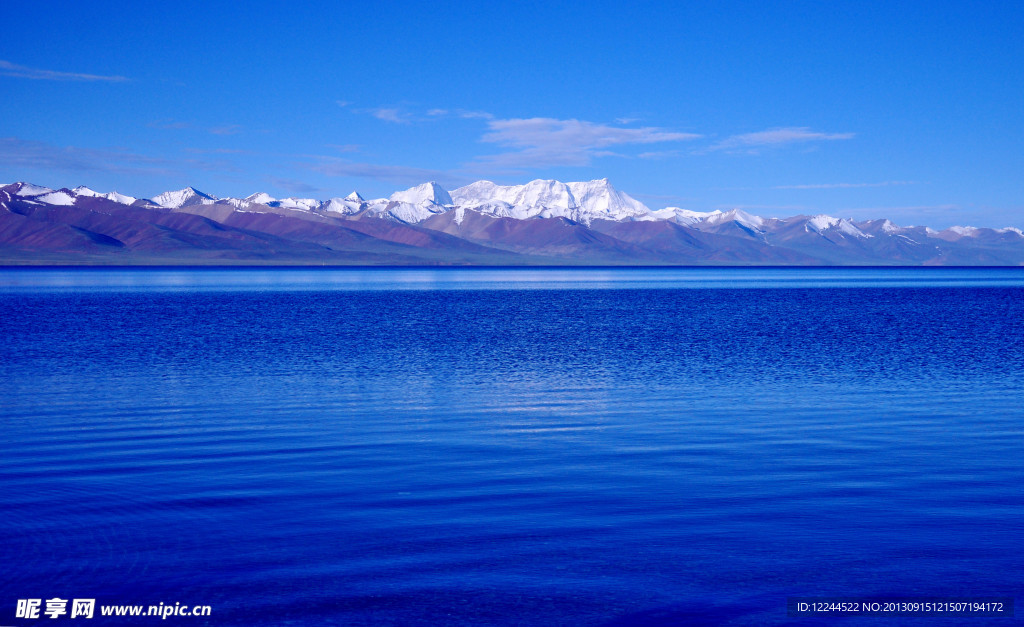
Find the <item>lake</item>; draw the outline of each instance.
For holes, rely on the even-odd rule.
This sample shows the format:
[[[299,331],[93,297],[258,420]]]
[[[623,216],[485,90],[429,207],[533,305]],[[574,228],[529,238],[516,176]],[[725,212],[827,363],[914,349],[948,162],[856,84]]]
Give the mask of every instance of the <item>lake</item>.
[[[576,624],[820,624],[786,615],[788,597],[1016,597],[1024,583],[1024,269],[901,268],[507,269],[110,269],[4,268],[0,270],[0,422],[4,435],[0,529],[0,623],[33,624],[14,615],[18,599],[94,599],[99,604],[209,605],[210,617],[169,618],[166,623],[187,625]],[[848,624],[922,624],[920,618],[856,618]],[[97,616],[86,624],[130,625],[130,618]],[[971,623],[1007,624],[1007,618],[971,619]]]

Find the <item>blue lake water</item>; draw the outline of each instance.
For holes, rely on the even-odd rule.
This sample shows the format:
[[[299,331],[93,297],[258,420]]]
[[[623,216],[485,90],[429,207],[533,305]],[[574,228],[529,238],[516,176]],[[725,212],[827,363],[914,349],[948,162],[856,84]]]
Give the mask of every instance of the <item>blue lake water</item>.
[[[5,444],[0,459],[0,625],[63,623],[15,618],[16,599],[95,598],[98,604],[200,604],[212,606],[211,617],[156,621],[184,625],[474,624],[571,625],[819,623],[786,616],[788,596],[1021,596],[1024,577],[1024,269],[0,269],[0,419]],[[829,624],[895,624],[894,618],[854,618]],[[130,625],[131,620],[96,618],[86,624]],[[1008,624],[1013,619],[991,618],[970,623]]]

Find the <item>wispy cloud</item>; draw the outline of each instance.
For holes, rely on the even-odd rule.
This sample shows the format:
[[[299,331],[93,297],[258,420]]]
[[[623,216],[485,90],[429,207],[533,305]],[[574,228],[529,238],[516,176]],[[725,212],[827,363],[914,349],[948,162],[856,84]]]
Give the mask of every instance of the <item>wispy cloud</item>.
[[[657,160],[670,158],[678,156],[683,152],[679,150],[668,150],[666,151],[658,151],[644,152],[637,155],[637,157],[642,159]]]
[[[360,151],[360,146],[355,144],[327,144],[326,146],[335,150],[341,153],[351,153]]]
[[[479,111],[458,109],[456,113],[460,118],[467,119],[481,119],[490,120],[495,118],[494,114],[484,111]]]
[[[689,141],[701,136],[695,134],[676,132],[654,127],[625,128],[573,119],[564,120],[551,118],[531,118],[527,119],[492,119],[487,122],[489,130],[480,140],[512,149],[508,152],[480,157],[478,161],[499,166],[514,167],[584,166],[589,165],[594,157],[615,155],[608,147]]]
[[[956,204],[943,204],[939,205],[922,205],[900,206],[888,206],[868,207],[850,208],[842,209],[842,211],[857,212],[871,212],[902,211],[935,212],[957,210],[964,210],[964,208]]]
[[[999,226],[993,219],[1000,220],[987,211],[981,212],[976,208],[967,207],[956,204],[937,204],[935,205],[926,205],[855,207],[837,209],[836,212],[859,220],[888,219],[902,226],[919,225],[927,225],[933,228],[940,229],[956,224],[973,223],[977,227],[986,222],[990,226]],[[1014,218],[1007,216],[1011,223]]]
[[[369,110],[370,114],[377,119],[388,122],[402,124],[408,124],[412,122],[411,118],[408,114],[397,108],[389,107],[391,108],[378,108]]]
[[[813,131],[808,127],[785,127],[731,136],[711,146],[708,150],[743,150],[756,153],[756,148],[767,147],[774,147],[792,144],[814,142],[852,139],[856,135],[852,133],[829,133]]]
[[[888,218],[906,220],[909,215],[911,220],[919,218],[931,219],[935,216],[954,216],[966,214],[970,215],[972,210],[956,204],[942,204],[936,205],[885,206],[845,208],[838,210],[853,217],[860,217],[874,219]]]
[[[680,206],[689,203],[695,202],[700,200],[699,198],[676,195],[653,194],[649,194],[637,192],[631,192],[630,195],[645,202],[653,208],[655,204],[662,207],[667,206]]]
[[[487,120],[494,119],[494,115],[488,112],[475,110],[457,109],[433,108],[426,111],[426,116],[430,118],[455,117],[463,119],[483,119]],[[408,116],[404,119],[412,119],[412,116]]]
[[[358,113],[368,114],[382,121],[399,124],[410,124],[446,118],[477,119],[489,120],[494,119],[494,115],[488,112],[462,109],[432,108],[423,111],[418,109],[414,111],[402,106],[386,106],[374,108],[353,110]]]
[[[728,210],[737,209],[747,211],[767,210],[786,211],[804,212],[810,209],[804,205],[782,205],[760,204],[716,204],[713,209],[724,210]]]
[[[0,76],[4,76],[37,80],[93,82],[124,82],[130,80],[125,76],[115,76],[97,75],[84,73],[66,72],[33,68],[15,64],[4,60],[0,60]]]
[[[328,176],[337,177],[350,177],[365,178],[403,185],[417,184],[433,180],[447,187],[456,187],[470,182],[464,177],[443,171],[423,168],[393,165],[385,165],[353,162],[336,158],[320,157],[320,162],[307,167],[312,170]]]
[[[208,129],[211,134],[224,136],[240,134],[244,128],[242,126],[235,124],[230,124]]]
[[[186,148],[185,151],[194,154],[227,154],[250,155],[255,155],[256,153],[252,151],[241,149],[218,148],[212,149]]]
[[[147,124],[148,127],[164,130],[178,130],[191,128],[193,124],[186,122],[168,118],[164,119],[156,120]]]
[[[886,182],[866,183],[836,183],[814,184],[788,185],[782,185],[773,187],[773,189],[788,189],[801,190],[824,189],[872,188],[877,187],[912,185],[917,184],[915,181],[884,181]]]
[[[323,189],[298,180],[283,178],[273,178],[268,179],[270,183],[280,188],[296,194],[315,194],[324,190]]]
[[[0,165],[77,172],[107,172],[136,175],[141,174],[177,176],[192,169],[220,172],[237,172],[238,168],[228,162],[197,159],[174,160],[148,156],[121,149],[95,149],[70,146],[58,146],[44,142],[23,139],[15,137],[0,138]]]
[[[238,135],[248,130],[244,126],[237,124],[225,124],[213,127],[205,127],[195,123],[177,120],[170,118],[165,118],[149,122],[146,127],[164,130],[190,130],[192,129],[211,134],[221,136]],[[258,133],[267,131],[254,131]]]

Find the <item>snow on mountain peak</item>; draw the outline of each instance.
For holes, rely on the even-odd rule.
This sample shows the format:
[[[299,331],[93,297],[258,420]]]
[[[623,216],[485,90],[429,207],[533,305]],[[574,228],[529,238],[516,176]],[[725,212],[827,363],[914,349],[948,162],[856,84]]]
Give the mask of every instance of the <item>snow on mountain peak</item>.
[[[27,183],[18,183],[18,189],[15,193],[15,195],[25,197],[37,196],[40,195],[55,192],[52,189]]]
[[[517,206],[540,207],[565,210],[576,209],[578,205],[576,199],[568,185],[559,181],[538,179],[519,187],[510,204]]]
[[[133,197],[121,194],[115,191],[104,194],[97,192],[86,186],[79,186],[70,191],[76,196],[80,196],[100,198],[104,198],[120,204],[130,205],[134,203],[137,199]]]
[[[181,190],[165,192],[151,199],[155,203],[160,206],[166,208],[180,208],[185,206],[205,204],[212,204],[218,201],[216,197],[206,194],[192,187],[188,187]]]
[[[716,224],[732,221],[736,222],[744,226],[760,230],[765,221],[762,217],[751,214],[740,209],[732,209],[726,212],[715,212],[703,219],[709,223]]]
[[[953,226],[946,230],[948,230],[962,237],[973,237],[977,235],[979,230],[975,227],[967,226]]]
[[[575,197],[578,205],[586,215],[592,218],[602,217],[615,220],[621,220],[627,218],[636,218],[650,214],[650,209],[643,204],[624,193],[618,191],[612,186],[607,178],[586,182],[568,183],[569,188]]]
[[[538,216],[543,217],[563,217],[587,223],[594,219],[648,219],[652,212],[644,204],[615,189],[606,178],[584,182],[565,183],[555,180],[537,179],[523,185],[501,186],[489,181],[478,181],[452,191],[452,197],[457,205],[480,210],[485,213],[522,219]]]
[[[64,191],[54,191],[37,197],[37,200],[48,204],[55,205],[71,206],[75,203],[75,198]]]
[[[806,226],[811,230],[813,230],[819,233],[832,227],[837,225],[840,221],[839,219],[826,215],[821,214],[813,217],[808,220]]]
[[[662,220],[671,221],[686,226],[705,220],[713,219],[723,213],[719,209],[711,212],[698,212],[677,207],[667,207],[662,209],[651,211],[646,215],[634,218],[639,221],[657,221]]]
[[[359,195],[354,192],[345,198],[331,198],[320,206],[320,209],[325,212],[339,213],[345,215],[352,215],[358,213],[364,208],[365,202]]]
[[[118,193],[116,190],[102,196],[108,199],[121,204],[130,204],[134,203],[137,199],[133,197]]]
[[[271,201],[270,205],[275,207],[293,209],[304,211],[311,211],[318,208],[322,205],[321,201],[314,199],[308,199],[292,197],[288,198]]]
[[[396,192],[390,196],[390,201],[414,204],[454,205],[452,199],[448,192],[435,182],[427,182],[404,191]]]
[[[810,218],[805,225],[805,230],[816,232],[820,234],[824,231],[834,228],[842,234],[858,237],[868,238],[873,236],[862,231],[855,226],[851,220],[837,218],[821,214]],[[885,230],[890,223],[883,225],[883,230]]]
[[[841,219],[838,225],[838,229],[844,234],[856,237],[869,238],[875,237],[872,235],[862,231],[849,219]]]
[[[471,207],[495,201],[510,202],[504,197],[508,196],[506,190],[509,190],[516,186],[499,186],[490,181],[485,180],[481,180],[456,189],[451,192],[451,197],[455,205],[469,206]]]
[[[900,228],[889,220],[884,218],[881,229],[884,232],[889,234],[899,232]]]
[[[250,203],[263,204],[267,204],[275,201],[275,198],[264,192],[259,192],[246,197],[243,200]]]

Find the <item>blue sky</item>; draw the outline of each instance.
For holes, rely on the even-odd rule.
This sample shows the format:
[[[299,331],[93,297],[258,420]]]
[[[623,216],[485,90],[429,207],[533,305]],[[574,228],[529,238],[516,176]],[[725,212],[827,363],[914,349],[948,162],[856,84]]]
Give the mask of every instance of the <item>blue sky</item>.
[[[508,184],[543,178],[587,180],[603,177],[653,208],[676,206],[703,211],[738,207],[766,217],[818,212],[857,218],[889,217],[901,224],[1024,226],[1024,3],[611,3],[351,2],[304,6],[254,1],[243,5],[176,1],[159,7],[121,3],[40,2],[4,3],[0,11],[6,29],[0,45],[0,184],[22,179],[52,187],[84,185],[144,197],[190,185],[219,196],[243,196],[261,190],[276,196],[331,197],[357,190],[366,197],[380,197],[431,179],[450,189],[481,178]]]

